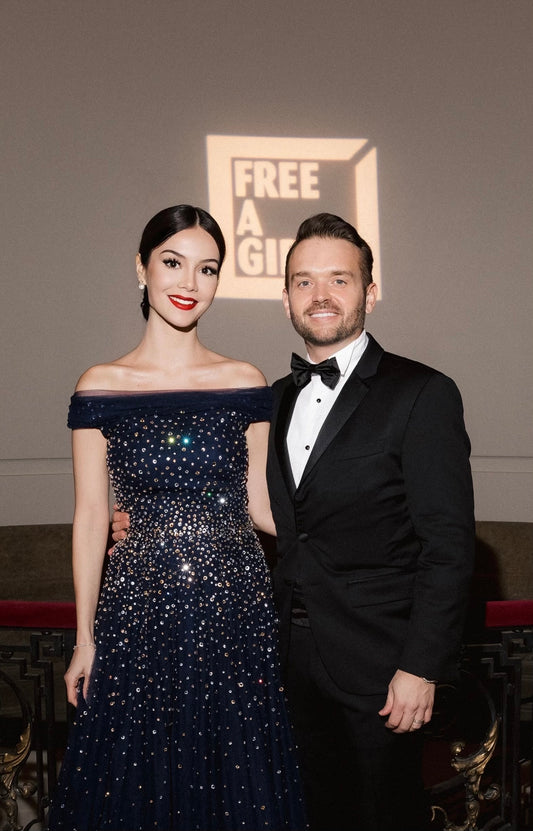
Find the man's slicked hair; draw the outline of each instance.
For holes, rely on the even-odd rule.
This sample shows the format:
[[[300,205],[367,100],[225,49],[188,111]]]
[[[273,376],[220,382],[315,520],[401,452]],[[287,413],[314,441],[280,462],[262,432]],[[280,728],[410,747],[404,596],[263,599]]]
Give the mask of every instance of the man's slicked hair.
[[[373,254],[370,247],[352,225],[338,216],[328,213],[319,213],[303,221],[298,229],[295,241],[290,248],[287,254],[285,268],[285,288],[289,289],[289,262],[292,254],[300,242],[310,238],[343,239],[355,245],[361,252],[361,271],[364,290],[372,283]]]

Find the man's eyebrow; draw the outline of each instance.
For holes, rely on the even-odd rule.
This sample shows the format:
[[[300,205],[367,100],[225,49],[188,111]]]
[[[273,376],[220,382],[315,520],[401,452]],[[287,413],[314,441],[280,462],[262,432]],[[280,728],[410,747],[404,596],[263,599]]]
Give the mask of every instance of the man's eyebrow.
[[[322,270],[315,272],[304,271],[292,272],[290,275],[291,279],[299,277],[308,277],[312,274],[315,273],[331,275],[331,276],[344,275],[353,276],[354,272],[352,270],[348,269],[332,267],[332,268]]]

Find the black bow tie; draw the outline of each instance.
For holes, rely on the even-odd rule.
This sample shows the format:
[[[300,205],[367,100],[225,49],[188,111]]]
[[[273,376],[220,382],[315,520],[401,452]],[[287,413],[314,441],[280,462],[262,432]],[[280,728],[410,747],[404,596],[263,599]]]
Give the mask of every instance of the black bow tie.
[[[294,381],[297,387],[304,387],[310,380],[312,374],[319,374],[323,383],[331,389],[334,389],[338,382],[340,377],[340,370],[336,358],[330,358],[318,364],[312,364],[293,352],[291,360],[291,368]]]

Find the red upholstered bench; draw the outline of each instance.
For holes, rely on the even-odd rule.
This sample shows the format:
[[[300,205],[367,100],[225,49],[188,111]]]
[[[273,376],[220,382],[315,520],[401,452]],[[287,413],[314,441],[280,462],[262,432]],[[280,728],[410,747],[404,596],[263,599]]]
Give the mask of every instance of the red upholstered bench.
[[[488,628],[503,628],[507,629],[529,627],[533,626],[533,600],[504,600],[502,601],[489,601],[486,603],[485,616],[485,626]]]
[[[76,629],[76,621],[75,604],[71,602],[50,602],[30,601],[0,600],[0,627],[27,628],[43,630],[62,629]]]

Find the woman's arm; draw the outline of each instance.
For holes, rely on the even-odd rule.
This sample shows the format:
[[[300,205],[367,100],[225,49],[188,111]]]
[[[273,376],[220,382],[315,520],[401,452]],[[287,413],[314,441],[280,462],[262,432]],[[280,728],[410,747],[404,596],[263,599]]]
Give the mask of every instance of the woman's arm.
[[[274,536],[277,535],[271,511],[266,479],[266,465],[269,427],[268,422],[258,422],[250,425],[246,433],[249,457],[247,485],[249,505],[249,512],[255,528]]]
[[[75,509],[73,527],[73,572],[77,619],[77,647],[65,676],[68,701],[77,705],[77,685],[80,678],[84,679],[83,694],[86,698],[94,654],[94,623],[109,526],[108,492],[109,484],[106,462],[106,440],[98,429],[81,429],[73,431],[72,441],[75,495]]]

